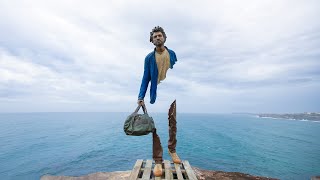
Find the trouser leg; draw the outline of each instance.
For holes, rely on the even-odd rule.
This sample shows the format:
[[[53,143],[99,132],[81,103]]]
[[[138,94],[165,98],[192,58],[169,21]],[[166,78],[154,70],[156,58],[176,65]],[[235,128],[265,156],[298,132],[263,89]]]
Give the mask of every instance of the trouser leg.
[[[153,133],[153,158],[156,164],[161,163],[162,163],[163,159],[162,158],[163,154],[163,150],[161,144],[160,139],[156,132],[156,128],[155,131]]]
[[[170,107],[168,114],[169,128],[169,133],[168,148],[171,153],[175,153],[176,151],[176,142],[177,144],[176,135],[177,131],[176,124],[176,100],[174,100]]]

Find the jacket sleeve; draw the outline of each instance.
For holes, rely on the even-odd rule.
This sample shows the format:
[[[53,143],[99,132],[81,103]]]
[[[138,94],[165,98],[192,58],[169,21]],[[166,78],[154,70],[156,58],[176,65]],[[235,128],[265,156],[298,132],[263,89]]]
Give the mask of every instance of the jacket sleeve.
[[[169,50],[170,56],[170,68],[172,69],[174,64],[177,62],[177,58],[175,52],[173,50]]]
[[[145,96],[148,86],[150,79],[151,81],[150,66],[150,62],[148,56],[145,59],[144,67],[144,71],[142,80],[140,88],[140,91],[138,97],[139,100],[143,100]]]

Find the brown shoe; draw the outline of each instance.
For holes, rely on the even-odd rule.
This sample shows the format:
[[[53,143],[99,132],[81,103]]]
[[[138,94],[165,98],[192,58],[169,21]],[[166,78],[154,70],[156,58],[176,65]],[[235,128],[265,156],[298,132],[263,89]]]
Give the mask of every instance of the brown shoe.
[[[174,163],[180,164],[181,162],[180,158],[179,157],[175,151],[175,153],[171,153],[169,149],[169,153]]]
[[[155,166],[153,172],[153,173],[155,177],[159,177],[162,176],[162,164],[155,164]]]

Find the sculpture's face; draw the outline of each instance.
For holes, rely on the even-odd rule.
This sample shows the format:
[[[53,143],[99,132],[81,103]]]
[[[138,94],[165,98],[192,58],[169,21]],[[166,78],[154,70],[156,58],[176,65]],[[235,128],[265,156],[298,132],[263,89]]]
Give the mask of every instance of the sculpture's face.
[[[153,40],[153,44],[156,46],[158,46],[158,47],[163,45],[164,43],[164,37],[162,33],[160,32],[154,32],[152,36]]]

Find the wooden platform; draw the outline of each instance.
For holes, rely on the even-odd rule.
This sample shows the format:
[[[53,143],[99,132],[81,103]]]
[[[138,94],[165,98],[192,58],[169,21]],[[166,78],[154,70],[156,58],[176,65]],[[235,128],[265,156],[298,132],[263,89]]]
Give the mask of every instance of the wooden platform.
[[[174,163],[167,160],[164,160],[163,165],[162,163],[163,172],[162,177],[154,177],[153,173],[153,169],[155,165],[153,160],[146,160],[138,159],[135,164],[133,169],[130,175],[129,180],[151,180],[149,179],[156,180],[197,180],[197,179],[188,161],[184,160],[181,164],[174,164]]]

